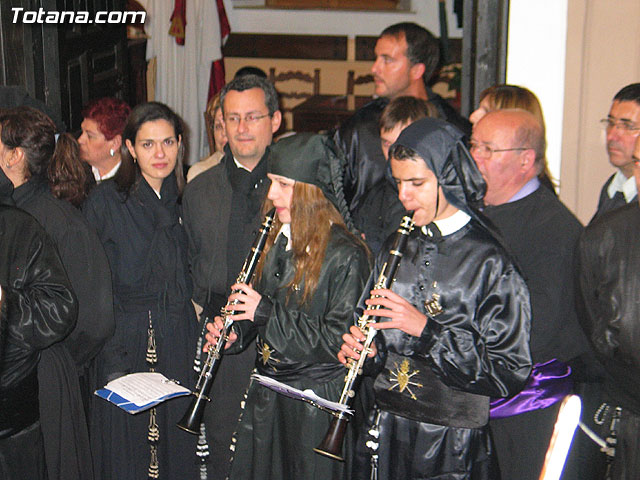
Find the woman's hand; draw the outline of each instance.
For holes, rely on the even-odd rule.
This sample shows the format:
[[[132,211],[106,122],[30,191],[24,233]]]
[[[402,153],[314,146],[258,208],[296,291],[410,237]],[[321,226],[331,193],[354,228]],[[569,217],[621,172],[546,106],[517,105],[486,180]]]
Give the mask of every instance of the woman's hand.
[[[398,329],[408,334],[416,337],[420,337],[427,323],[427,317],[402,297],[388,289],[375,289],[371,291],[372,297],[366,300],[366,305],[371,306],[378,305],[382,307],[378,309],[368,309],[363,312],[366,315],[376,316],[390,319],[389,321],[374,323],[370,325],[377,329]]]
[[[339,361],[346,366],[348,366],[349,359],[353,359],[358,360],[360,357],[360,352],[362,352],[363,346],[362,342],[365,341],[366,337],[356,325],[350,327],[350,333],[347,333],[342,336],[344,342],[340,350],[337,355]],[[373,357],[377,354],[377,349],[374,342],[372,342],[368,354],[369,357]]]
[[[207,352],[211,348],[215,347],[221,335],[221,332],[224,326],[224,323],[221,316],[217,316],[214,318],[214,322],[207,323],[206,326],[208,332],[206,335],[207,344],[204,346],[203,351]],[[238,338],[237,334],[231,328],[228,334],[228,339],[225,346],[225,349],[229,348]]]
[[[231,291],[233,292],[228,299],[228,308],[236,313],[228,318],[234,321],[241,320],[248,320],[253,321],[256,309],[261,300],[262,296],[249,285],[242,283],[238,283],[231,286]],[[236,304],[231,305],[235,300]]]

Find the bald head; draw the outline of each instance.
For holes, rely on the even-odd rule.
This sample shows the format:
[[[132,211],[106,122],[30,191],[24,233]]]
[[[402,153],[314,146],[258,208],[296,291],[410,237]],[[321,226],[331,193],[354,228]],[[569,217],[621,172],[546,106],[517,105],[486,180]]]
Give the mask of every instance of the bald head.
[[[528,182],[543,170],[545,162],[545,149],[544,130],[535,117],[527,111],[516,109],[507,109],[490,112],[473,126],[471,153],[487,183],[487,191],[484,202],[488,205],[499,205],[507,202]]]

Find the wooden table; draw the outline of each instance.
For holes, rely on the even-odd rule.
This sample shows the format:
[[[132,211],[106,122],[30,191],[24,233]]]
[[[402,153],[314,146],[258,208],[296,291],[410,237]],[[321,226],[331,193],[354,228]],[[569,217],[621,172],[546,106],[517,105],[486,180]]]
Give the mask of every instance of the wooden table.
[[[367,96],[355,96],[353,95],[345,96],[317,95],[309,98],[291,110],[293,121],[293,130],[297,132],[317,132],[329,130],[337,126],[354,114],[354,112],[373,99]]]

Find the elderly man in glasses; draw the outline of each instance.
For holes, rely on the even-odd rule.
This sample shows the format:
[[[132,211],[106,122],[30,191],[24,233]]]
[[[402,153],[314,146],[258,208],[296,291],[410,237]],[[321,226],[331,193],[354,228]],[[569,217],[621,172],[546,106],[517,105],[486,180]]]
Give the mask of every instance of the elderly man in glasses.
[[[610,164],[618,169],[606,182],[601,191],[597,210],[591,222],[606,212],[619,208],[637,199],[637,189],[633,174],[633,163],[632,156],[636,139],[640,133],[640,82],[624,86],[615,96],[608,115],[601,122],[606,131],[606,143]]]
[[[538,174],[544,166],[546,144],[542,127],[531,113],[521,110],[507,110],[490,112],[474,125],[470,151],[487,183],[484,212],[499,230],[507,247],[515,257],[530,290],[532,317],[530,345],[534,368],[527,385],[521,394],[504,401],[492,401],[490,424],[495,442],[497,455],[503,479],[535,480],[539,477],[559,407],[558,401],[573,390],[572,383],[584,368],[588,350],[586,338],[579,325],[574,305],[573,266],[573,253],[583,228],[580,223],[551,190],[540,185]]]

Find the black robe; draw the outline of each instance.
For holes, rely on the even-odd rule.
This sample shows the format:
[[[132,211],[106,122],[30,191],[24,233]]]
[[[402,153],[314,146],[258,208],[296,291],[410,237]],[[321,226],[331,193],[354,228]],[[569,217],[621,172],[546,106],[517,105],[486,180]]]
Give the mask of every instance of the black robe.
[[[315,292],[305,305],[299,304],[303,289],[293,292],[288,300],[289,289],[285,288],[295,274],[292,251],[286,251],[279,242],[267,253],[263,273],[255,288],[264,296],[256,311],[254,322],[237,322],[241,337],[236,348],[246,348],[257,333],[257,357],[255,362],[258,373],[269,376],[301,390],[310,388],[321,397],[335,401],[340,397],[346,372],[335,356],[342,345],[341,335],[347,331],[352,322],[354,309],[369,272],[368,254],[365,248],[339,227],[333,227]],[[300,401],[287,398],[253,381],[249,389],[244,410],[238,428],[230,479],[274,479],[339,480],[347,477],[351,464],[351,432],[345,442],[347,464],[321,456],[312,450],[320,444],[333,418],[327,413]]]
[[[38,420],[40,416],[37,371],[40,352],[63,339],[75,325],[78,308],[71,286],[53,243],[33,217],[15,208],[0,206],[0,285],[2,289],[3,301],[0,322],[0,478],[13,480],[46,478],[43,443]]]
[[[89,479],[93,477],[85,408],[89,401],[92,391],[96,389],[93,360],[114,330],[113,310],[110,271],[107,258],[98,237],[77,209],[70,204],[53,196],[43,178],[34,175],[25,183],[15,189],[12,196],[17,206],[34,216],[53,240],[78,300],[78,320],[76,326],[63,342],[43,351],[38,373],[41,397],[41,419],[50,480],[70,478]]]
[[[640,249],[637,244],[640,233],[640,209],[635,202],[602,216],[587,227],[579,242],[578,253],[579,304],[581,308],[580,321],[595,352],[605,368],[605,399],[610,405],[608,412],[601,412],[606,419],[603,431],[597,432],[604,437],[609,435],[608,428],[614,406],[622,406],[622,416],[618,430],[616,454],[613,464],[612,479],[636,479],[640,468],[640,429],[640,348],[640,303],[637,298],[640,287]]]
[[[447,478],[452,479],[496,479],[495,464],[487,427],[490,397],[505,397],[522,389],[531,369],[529,346],[530,307],[528,290],[522,278],[504,250],[474,219],[464,226],[450,235],[442,236],[436,226],[429,226],[430,236],[414,229],[392,285],[393,290],[427,315],[427,323],[420,337],[414,337],[396,329],[380,330],[375,339],[379,354],[370,365],[365,365],[375,376],[376,401],[381,413],[379,420],[379,439],[368,438],[365,429],[358,441],[354,479],[370,479],[371,452],[364,443],[369,440],[377,444],[378,479],[382,480]],[[360,301],[362,309],[388,255],[389,243],[380,255]],[[427,313],[426,303],[440,305],[442,312]]]
[[[92,191],[83,208],[86,218],[95,228],[108,256],[112,271],[116,327],[115,334],[98,357],[98,379],[103,384],[126,373],[149,371],[150,367],[146,360],[151,324],[157,352],[157,363],[152,367],[169,378],[177,380],[189,388],[194,386],[192,366],[198,327],[190,298],[192,291],[187,269],[185,236],[178,211],[178,195],[176,178],[172,175],[163,181],[160,199],[141,176],[129,195],[118,191],[113,180],[103,182]],[[150,461],[150,447],[147,440],[149,411],[133,416],[97,397],[93,409],[91,434],[97,465],[96,474],[105,479],[145,479]],[[160,479],[196,478],[197,470],[195,451],[196,437],[177,428],[176,423],[186,411],[189,401],[186,397],[167,401],[156,408],[159,431],[158,454]]]

